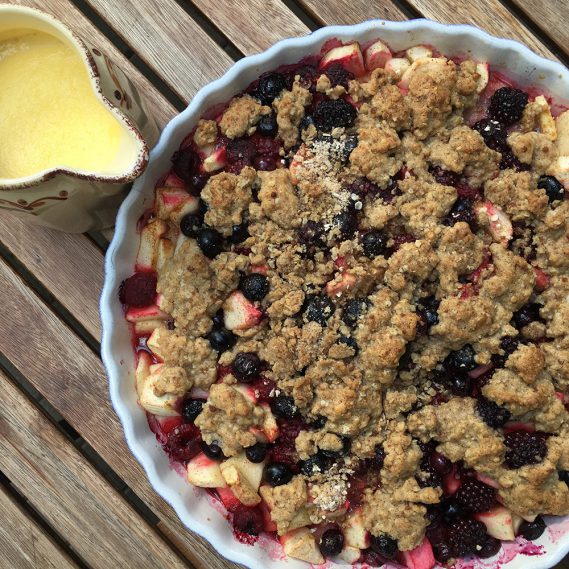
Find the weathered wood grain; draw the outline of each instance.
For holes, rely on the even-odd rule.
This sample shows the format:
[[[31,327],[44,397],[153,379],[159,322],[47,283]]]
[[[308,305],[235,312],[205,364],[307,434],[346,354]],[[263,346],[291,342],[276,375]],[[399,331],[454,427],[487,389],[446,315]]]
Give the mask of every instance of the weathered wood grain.
[[[158,2],[151,0],[86,0],[91,7],[95,9],[136,52],[168,85],[177,94],[187,102],[200,87],[220,76],[231,65],[232,60],[174,0],[162,0]]]
[[[569,5],[566,0],[513,0],[514,3],[540,28],[544,35],[548,36],[553,39],[564,53],[569,57],[569,28],[568,23],[569,9]]]
[[[193,0],[193,4],[201,10],[225,35],[234,45],[246,55],[258,52],[268,48],[281,39],[305,35],[311,30],[290,10],[279,0],[254,1],[242,0],[227,0],[223,2],[213,2],[209,0]]]
[[[10,3],[38,8],[55,16],[68,25],[86,41],[110,56],[113,61],[119,65],[144,96],[150,111],[162,128],[177,112],[174,108],[144,76],[128,60],[106,37],[94,27],[88,19],[68,0],[11,0]]]
[[[18,489],[50,524],[92,568],[108,569],[111,559],[113,566],[123,568],[148,566],[149,560],[155,567],[181,568],[186,566],[157,533],[139,516],[83,457],[4,375],[0,375],[3,403],[0,413],[0,426],[3,435],[0,439],[0,468]]]
[[[404,13],[394,4],[388,0],[373,1],[367,0],[300,0],[300,2],[307,11],[317,20],[325,25],[344,24],[352,24],[374,18],[399,21],[407,19]]]
[[[0,527],[0,566],[7,568],[30,569],[72,569],[77,567],[70,557],[55,544],[50,539],[36,523],[12,498],[4,489],[0,489],[0,510],[2,514],[2,523]]]
[[[170,506],[157,495],[148,482],[144,471],[132,456],[124,440],[122,428],[108,401],[107,380],[101,362],[81,341],[72,331],[59,320],[4,262],[0,262],[0,331],[0,351],[83,437],[148,506],[161,518],[163,532],[174,537],[194,566],[200,569],[225,569],[235,566],[213,553],[213,549],[203,540],[185,529]]]

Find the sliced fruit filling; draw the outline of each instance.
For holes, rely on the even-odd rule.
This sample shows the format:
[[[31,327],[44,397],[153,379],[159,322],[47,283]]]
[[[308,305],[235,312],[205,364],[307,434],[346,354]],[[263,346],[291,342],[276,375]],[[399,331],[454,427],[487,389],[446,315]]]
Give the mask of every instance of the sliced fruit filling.
[[[264,74],[244,91],[199,121],[172,158],[172,167],[156,184],[154,208],[140,222],[140,245],[134,274],[123,281],[118,294],[132,329],[137,356],[136,389],[152,429],[171,460],[184,465],[189,483],[206,489],[224,505],[238,540],[253,544],[262,532],[278,538],[287,555],[317,565],[328,559],[379,566],[391,559],[411,569],[428,569],[466,556],[493,557],[506,541],[539,539],[547,527],[542,516],[569,514],[569,200],[569,113],[538,92],[519,88],[481,62],[447,58],[425,44],[394,53],[386,43],[329,42],[318,55]]]

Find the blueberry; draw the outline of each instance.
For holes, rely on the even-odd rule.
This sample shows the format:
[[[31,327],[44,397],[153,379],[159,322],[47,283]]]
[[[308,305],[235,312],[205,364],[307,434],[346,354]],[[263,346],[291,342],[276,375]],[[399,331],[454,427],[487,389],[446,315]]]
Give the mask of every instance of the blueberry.
[[[562,470],[558,472],[559,481],[560,480],[566,484],[568,487],[569,485],[569,470]]]
[[[215,258],[223,249],[223,237],[216,229],[206,228],[199,233],[197,240],[199,246],[205,256],[211,259]]]
[[[181,413],[183,419],[187,422],[193,423],[202,411],[205,401],[198,399],[191,399],[184,402],[182,406]]]
[[[491,118],[500,122],[507,126],[509,126],[520,120],[522,116],[529,99],[528,94],[520,90],[509,87],[502,87],[494,92],[491,98],[488,111]]]
[[[476,229],[476,219],[473,208],[473,201],[469,198],[458,198],[448,215],[443,219],[443,224],[447,226],[453,226],[459,222],[466,222],[472,229]]]
[[[364,255],[369,258],[373,258],[379,255],[382,255],[386,252],[388,239],[384,233],[378,230],[371,230],[363,235],[361,242]]]
[[[236,378],[241,382],[248,383],[257,378],[262,369],[262,365],[258,355],[252,352],[238,352],[236,355],[232,363],[232,371]]]
[[[356,341],[353,337],[346,336],[340,333],[337,343],[346,345],[354,350],[354,355],[358,355],[359,349],[358,345]]]
[[[328,132],[332,131],[335,127],[343,127],[347,128],[352,126],[357,115],[356,109],[349,103],[341,98],[336,100],[325,100],[319,103],[316,107],[313,114],[314,123],[317,129],[321,131]]]
[[[259,442],[254,445],[245,449],[245,454],[248,460],[253,463],[259,463],[263,462],[266,456],[268,448],[266,443]]]
[[[513,325],[518,329],[523,328],[531,323],[531,322],[540,320],[540,316],[539,312],[543,305],[536,303],[530,303],[525,305],[513,314],[512,321]]]
[[[492,557],[500,551],[501,547],[501,541],[489,535],[485,542],[481,545],[480,549],[477,549],[476,554],[479,558],[484,559]]]
[[[492,149],[500,152],[506,147],[507,131],[506,127],[498,121],[486,118],[474,124],[472,128],[478,132],[483,138],[487,146]]]
[[[452,469],[452,464],[450,460],[446,457],[438,452],[434,452],[429,458],[430,464],[435,471],[439,474],[443,476],[450,473]]]
[[[289,467],[285,464],[280,462],[275,462],[266,466],[265,471],[265,477],[269,485],[273,487],[280,486],[286,484],[292,480],[293,474]]]
[[[293,397],[281,394],[271,400],[270,406],[273,413],[276,417],[283,419],[292,419],[298,415],[298,409],[295,404]]]
[[[220,353],[231,349],[235,345],[236,341],[236,336],[230,331],[224,328],[218,327],[214,327],[208,335],[207,338],[212,348]]]
[[[326,322],[333,314],[335,310],[335,307],[331,299],[325,295],[317,296],[319,295],[310,295],[305,298],[304,310],[307,320],[316,322],[322,326],[326,326]]]
[[[350,208],[345,209],[333,218],[333,225],[339,228],[339,231],[341,239],[346,240],[352,238],[358,226],[356,211]]]
[[[458,518],[462,517],[463,513],[461,506],[453,499],[449,499],[441,502],[440,505],[440,510],[443,517],[448,524]]]
[[[180,178],[186,182],[190,182],[195,171],[199,164],[199,157],[191,148],[187,147],[178,151],[173,155],[172,160],[174,173]]]
[[[326,425],[327,421],[327,417],[321,415],[317,415],[309,424],[309,426],[313,429],[317,430],[322,428]]]
[[[262,117],[257,125],[257,132],[263,136],[271,137],[275,136],[278,130],[277,120],[273,112]]]
[[[374,455],[371,459],[372,466],[378,470],[380,470],[383,468],[385,459],[385,452],[382,445],[379,444],[374,447]]]
[[[553,176],[544,176],[539,177],[537,188],[544,189],[548,197],[549,202],[552,203],[558,200],[562,201],[564,198],[564,188],[562,184]]]
[[[358,137],[355,135],[348,135],[344,141],[341,152],[341,158],[342,162],[346,163],[349,159],[350,156],[353,151],[358,145]]]
[[[344,539],[342,532],[336,528],[330,528],[323,533],[318,543],[320,551],[325,557],[333,557],[339,555],[343,549]]]
[[[232,233],[229,239],[231,243],[236,244],[241,243],[247,239],[250,235],[248,231],[248,227],[246,223],[243,223],[238,225],[234,225],[232,229]]]
[[[317,250],[325,248],[324,231],[324,227],[322,223],[310,220],[299,228],[298,233],[298,238],[299,242],[303,247],[308,257],[313,257]]]
[[[247,275],[241,280],[240,289],[246,298],[251,301],[260,301],[265,297],[269,290],[269,282],[267,276],[257,273],[252,273]]]
[[[208,445],[205,441],[200,444],[205,455],[209,458],[216,461],[226,458],[218,442],[215,441]]]
[[[498,404],[493,401],[482,396],[480,396],[477,403],[477,409],[480,416],[487,425],[493,428],[500,428],[506,423],[507,423],[511,416],[511,412],[507,409],[498,405]]]
[[[314,124],[313,116],[309,115],[305,115],[301,120],[299,124],[299,129],[302,131],[307,129],[310,125]]]
[[[391,537],[385,534],[382,534],[378,536],[371,535],[371,549],[383,557],[387,559],[392,559],[396,556],[398,549],[397,541]]]
[[[307,476],[312,476],[316,474],[326,472],[330,467],[330,461],[321,451],[316,454],[311,456],[306,460],[300,462],[300,468],[301,472]]]
[[[222,309],[219,309],[216,313],[212,318],[212,320],[214,327],[223,327],[224,318],[224,314]]]
[[[538,516],[533,522],[523,521],[519,527],[518,534],[523,536],[526,539],[532,541],[538,539],[543,533],[545,531],[546,525],[542,517]]]
[[[428,328],[429,327],[437,324],[439,320],[438,315],[438,309],[440,302],[436,298],[431,296],[420,300],[418,306],[417,311],[424,320]]]
[[[469,396],[471,392],[471,379],[465,374],[455,373],[451,378],[450,385],[450,389],[453,394],[458,396],[465,397]]]
[[[195,174],[191,176],[189,183],[189,192],[193,195],[197,196],[199,195],[209,179],[209,176],[206,174]]]
[[[459,350],[450,353],[445,360],[444,367],[448,369],[453,369],[467,372],[471,371],[477,367],[475,359],[475,352],[470,344],[467,344]]]
[[[278,73],[269,73],[260,78],[257,89],[257,93],[261,101],[265,105],[270,105],[273,101],[286,87],[286,82],[284,77]]]
[[[202,229],[202,219],[200,216],[193,214],[188,214],[181,218],[180,225],[180,229],[183,234],[187,237],[193,238],[197,237]]]
[[[356,326],[359,318],[362,314],[369,306],[367,299],[363,298],[355,298],[347,301],[343,309],[342,317],[342,321],[348,326],[352,328]]]

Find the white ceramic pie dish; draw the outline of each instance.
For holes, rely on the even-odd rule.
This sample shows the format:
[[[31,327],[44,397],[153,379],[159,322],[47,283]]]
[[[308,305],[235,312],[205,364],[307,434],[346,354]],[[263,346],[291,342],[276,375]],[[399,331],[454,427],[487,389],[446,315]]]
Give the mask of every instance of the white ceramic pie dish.
[[[172,506],[186,527],[207,539],[220,554],[252,569],[305,569],[308,564],[291,559],[284,559],[279,546],[273,541],[261,539],[253,548],[236,541],[220,507],[216,507],[204,491],[193,488],[170,467],[168,459],[149,428],[144,411],[138,405],[134,384],[134,356],[130,335],[118,297],[118,284],[132,273],[138,246],[136,227],[138,218],[152,205],[155,181],[169,168],[171,155],[204,112],[214,105],[225,102],[264,72],[284,64],[295,63],[307,55],[318,53],[324,42],[332,38],[365,42],[376,38],[386,40],[395,51],[424,42],[433,45],[446,55],[465,55],[477,60],[490,62],[492,69],[501,71],[522,84],[539,86],[565,105],[569,103],[569,71],[560,64],[541,58],[516,41],[495,38],[469,25],[444,25],[427,20],[396,22],[373,20],[356,25],[325,27],[305,37],[283,40],[265,52],[240,60],[220,78],[202,88],[187,108],[167,125],[157,145],[151,153],[147,170],[137,181],[119,210],[114,237],[105,259],[105,280],[100,306],[103,326],[102,355],[109,379],[111,400],[124,428],[126,440],[132,452],[143,467],[153,488]],[[456,569],[550,569],[569,552],[569,516],[557,520],[536,543],[539,547],[525,544],[526,554],[518,554],[524,547],[523,543],[508,545],[500,555],[489,560],[459,562]],[[325,566],[330,569],[339,565],[328,562]]]

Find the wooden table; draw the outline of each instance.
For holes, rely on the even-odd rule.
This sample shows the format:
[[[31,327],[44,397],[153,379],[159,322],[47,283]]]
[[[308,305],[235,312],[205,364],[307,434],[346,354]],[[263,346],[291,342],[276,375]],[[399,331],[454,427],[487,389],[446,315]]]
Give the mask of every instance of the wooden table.
[[[63,567],[122,568],[172,568],[227,569],[232,567],[205,542],[186,530],[168,505],[153,492],[141,468],[127,449],[120,424],[108,401],[107,382],[99,356],[100,327],[98,301],[103,279],[103,258],[110,232],[68,235],[28,226],[3,213],[0,217],[0,371],[3,397],[0,440],[3,523],[0,532],[0,567],[14,569]],[[516,38],[547,57],[569,62],[569,28],[566,24],[567,0],[471,0],[465,3],[454,0],[142,0],[19,0],[12,3],[34,6],[54,14],[117,61],[141,89],[162,126],[186,105],[199,88],[224,72],[238,58],[267,48],[278,39],[305,34],[325,24],[352,23],[375,17],[397,20],[422,16],[447,22],[476,24],[497,35]],[[557,569],[569,569],[569,557]]]

